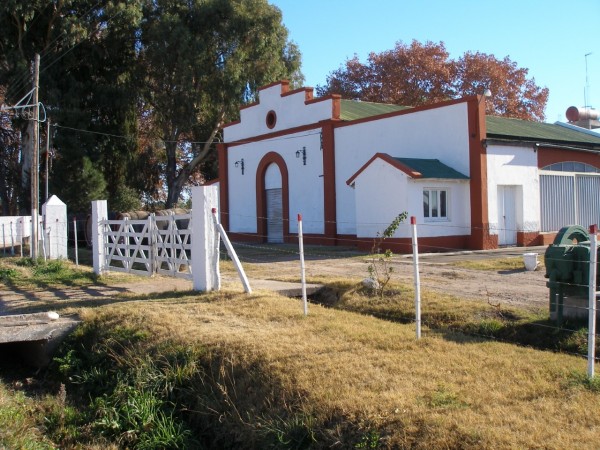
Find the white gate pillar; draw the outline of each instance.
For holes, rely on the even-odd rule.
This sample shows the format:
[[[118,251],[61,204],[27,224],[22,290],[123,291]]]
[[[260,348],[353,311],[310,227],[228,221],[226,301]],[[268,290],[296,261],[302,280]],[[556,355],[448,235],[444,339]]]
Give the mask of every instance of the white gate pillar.
[[[108,215],[107,210],[107,200],[98,200],[96,201],[92,201],[92,229],[91,229],[93,248],[93,270],[96,275],[102,275],[103,271],[105,271],[106,261],[106,252],[102,221],[107,220]]]
[[[193,289],[197,291],[211,291],[220,289],[219,252],[219,236],[212,217],[212,208],[218,207],[218,186],[204,186],[192,187],[191,191],[192,197],[192,217],[191,224],[192,230],[191,241],[192,247],[191,252],[193,285]]]
[[[45,238],[46,254],[50,259],[68,258],[67,247],[67,209],[66,204],[61,201],[57,196],[52,195],[42,207],[42,211],[44,218],[44,230],[47,234]]]

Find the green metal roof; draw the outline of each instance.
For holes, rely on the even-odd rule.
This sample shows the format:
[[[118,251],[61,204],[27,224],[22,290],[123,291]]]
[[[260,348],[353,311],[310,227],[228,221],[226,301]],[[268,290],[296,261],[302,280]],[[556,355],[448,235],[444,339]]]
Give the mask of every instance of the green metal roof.
[[[421,173],[422,178],[455,179],[468,179],[468,177],[441,162],[437,159],[404,158],[399,158],[395,157],[393,159],[408,167],[414,171]]]
[[[600,136],[597,137],[587,133],[571,129],[560,125],[493,116],[486,116],[486,121],[487,137],[491,138],[538,141],[542,142],[562,144],[568,143],[569,145],[591,147],[600,147]]]
[[[340,116],[341,120],[348,121],[369,117],[408,109],[411,107],[387,104],[341,99],[341,109]]]

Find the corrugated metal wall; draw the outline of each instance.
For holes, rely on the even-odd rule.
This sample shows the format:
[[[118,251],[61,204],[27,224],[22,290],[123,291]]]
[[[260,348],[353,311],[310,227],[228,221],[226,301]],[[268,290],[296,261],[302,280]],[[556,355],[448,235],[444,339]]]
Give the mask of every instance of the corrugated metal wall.
[[[587,227],[592,224],[598,224],[600,220],[600,175],[583,175],[565,173],[567,174],[540,174],[541,232],[548,232],[557,231],[565,225],[578,224]]]
[[[590,225],[595,224],[599,224],[600,220],[600,176],[588,175],[576,175],[578,205],[578,223],[586,228]]]

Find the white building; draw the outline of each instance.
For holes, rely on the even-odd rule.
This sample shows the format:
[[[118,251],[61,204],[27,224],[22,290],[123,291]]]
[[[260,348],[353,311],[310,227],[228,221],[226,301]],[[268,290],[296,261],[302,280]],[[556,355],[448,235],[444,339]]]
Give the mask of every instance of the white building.
[[[479,95],[416,108],[344,100],[335,95],[314,99],[311,87],[290,91],[286,81],[261,88],[258,101],[241,109],[239,121],[227,125],[224,130],[224,143],[219,145],[219,172],[221,221],[235,239],[262,242],[287,242],[294,239],[297,232],[296,213],[303,215],[303,228],[307,242],[329,245],[354,245],[370,249],[373,237],[386,228],[396,215],[404,211],[418,219],[420,245],[427,251],[461,248],[488,249],[504,245],[531,245],[548,243],[562,226],[575,223],[587,226],[600,221],[600,138],[572,127],[485,116],[485,99]],[[410,245],[409,225],[405,223],[387,243],[396,251],[409,251]]]

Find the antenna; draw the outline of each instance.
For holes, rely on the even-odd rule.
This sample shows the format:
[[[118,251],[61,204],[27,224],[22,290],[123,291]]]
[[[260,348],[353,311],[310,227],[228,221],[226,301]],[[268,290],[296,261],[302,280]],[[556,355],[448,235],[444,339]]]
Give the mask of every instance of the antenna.
[[[584,90],[584,107],[587,108],[592,106],[588,104],[588,100],[590,92],[589,91],[590,89],[588,75],[588,56],[592,55],[592,52],[591,52],[584,54],[585,58],[585,62],[586,80],[586,84]]]

